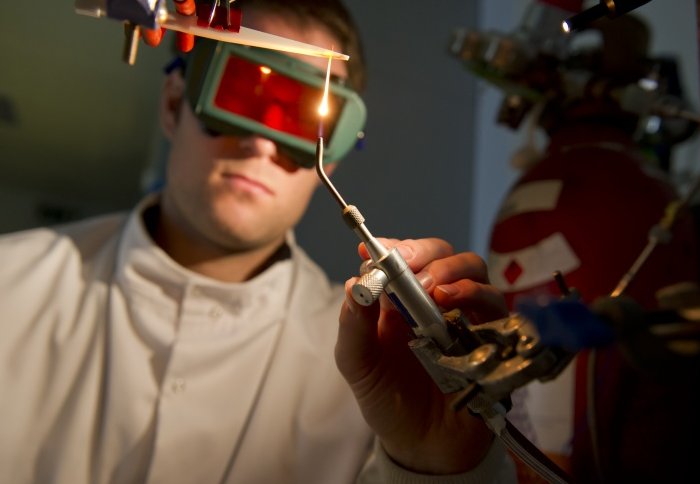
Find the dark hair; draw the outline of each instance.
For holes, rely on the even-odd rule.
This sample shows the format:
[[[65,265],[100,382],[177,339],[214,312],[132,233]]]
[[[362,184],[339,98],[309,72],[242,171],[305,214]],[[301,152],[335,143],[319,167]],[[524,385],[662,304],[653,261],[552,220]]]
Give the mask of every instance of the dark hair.
[[[341,42],[341,46],[334,46],[335,50],[348,54],[350,58],[348,62],[348,76],[351,87],[360,93],[364,90],[366,82],[366,67],[358,29],[350,13],[340,0],[236,0],[233,5],[243,10],[243,25],[245,25],[245,11],[254,9],[278,14],[286,19],[296,21],[303,25],[315,23],[324,27]]]

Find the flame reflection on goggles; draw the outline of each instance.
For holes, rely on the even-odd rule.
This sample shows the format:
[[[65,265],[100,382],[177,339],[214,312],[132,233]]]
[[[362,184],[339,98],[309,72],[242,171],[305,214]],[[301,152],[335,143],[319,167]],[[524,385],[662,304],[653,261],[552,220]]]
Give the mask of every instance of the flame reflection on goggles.
[[[259,134],[276,142],[279,149],[300,165],[310,167],[315,163],[315,153],[317,137],[322,133],[327,146],[324,151],[324,161],[338,161],[355,145],[366,118],[366,110],[363,102],[355,92],[334,80],[329,87],[329,111],[322,122],[317,110],[322,98],[325,80],[324,72],[302,61],[274,51],[212,41],[199,38],[188,62],[187,77],[187,96],[196,115],[208,130],[231,135]]]

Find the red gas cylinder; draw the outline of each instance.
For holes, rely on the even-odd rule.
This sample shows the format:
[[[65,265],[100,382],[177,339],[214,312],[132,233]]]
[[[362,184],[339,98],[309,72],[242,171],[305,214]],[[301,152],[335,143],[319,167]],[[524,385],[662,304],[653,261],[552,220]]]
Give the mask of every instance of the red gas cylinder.
[[[610,293],[647,244],[650,229],[661,220],[669,203],[678,196],[661,174],[655,172],[625,132],[613,126],[586,123],[567,126],[555,132],[543,159],[518,180],[503,203],[491,235],[489,264],[492,283],[505,293],[511,308],[518,297],[546,295],[559,296],[552,275],[554,271],[561,271],[569,285],[579,290],[585,303]],[[696,281],[698,264],[694,226],[690,217],[678,219],[674,228],[671,243],[659,245],[625,293],[650,309],[655,306],[655,292],[662,287],[681,281]]]
[[[586,122],[570,123],[552,132],[550,144],[542,160],[520,177],[504,201],[491,237],[489,263],[491,281],[504,292],[512,309],[522,297],[559,297],[558,289],[552,277],[553,271],[561,271],[568,285],[576,288],[587,303],[612,291],[647,244],[650,229],[660,221],[669,203],[678,198],[672,186],[651,167],[624,129],[598,120],[595,124]],[[642,482],[698,476],[693,454],[693,434],[700,430],[698,376],[691,371],[675,371],[671,374],[643,372],[628,361],[617,344],[591,352],[581,351],[576,361],[575,407],[572,411],[572,471],[577,482]],[[698,281],[698,245],[693,220],[687,216],[679,218],[673,228],[671,241],[657,247],[625,292],[647,308],[656,307],[655,292],[668,285],[683,281]],[[684,422],[676,421],[681,414]]]

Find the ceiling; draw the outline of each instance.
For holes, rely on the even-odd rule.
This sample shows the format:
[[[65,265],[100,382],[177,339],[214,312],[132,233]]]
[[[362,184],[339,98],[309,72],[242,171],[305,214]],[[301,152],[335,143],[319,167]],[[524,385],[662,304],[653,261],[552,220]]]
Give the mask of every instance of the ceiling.
[[[171,55],[167,46],[156,49],[141,44],[135,67],[121,61],[123,27],[119,22],[81,16],[74,13],[72,1],[39,0],[32,2],[5,2],[0,20],[0,89],[0,191],[17,193],[27,191],[55,200],[75,201],[75,205],[89,203],[101,209],[129,206],[139,194],[139,181],[146,162],[157,145],[158,135],[156,112],[162,69]]]

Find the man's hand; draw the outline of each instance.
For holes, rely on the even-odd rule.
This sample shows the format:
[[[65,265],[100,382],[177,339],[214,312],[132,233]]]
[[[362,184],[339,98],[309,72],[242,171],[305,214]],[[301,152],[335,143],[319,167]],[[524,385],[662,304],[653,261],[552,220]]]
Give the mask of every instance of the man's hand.
[[[465,411],[455,412],[449,407],[454,396],[442,394],[406,345],[415,335],[399,313],[383,294],[379,304],[368,307],[359,306],[351,297],[351,288],[357,277],[346,281],[346,300],[341,311],[339,333],[335,354],[338,367],[352,389],[366,420],[376,433],[388,455],[404,468],[425,474],[453,474],[467,471],[479,464],[489,447],[493,436],[482,422]],[[446,310],[459,308],[475,323],[493,320],[507,315],[507,307],[501,294],[488,283],[486,264],[474,253],[455,253],[449,244],[439,239],[402,240],[382,240],[388,248],[396,246],[423,285],[439,306]],[[365,260],[369,257],[362,243],[358,251]]]
[[[165,29],[161,27],[156,29],[142,29],[142,35],[145,42],[149,45],[154,47],[159,45],[162,39]],[[176,45],[178,50],[182,52],[188,52],[194,47],[194,36],[191,34],[187,34],[180,32],[176,32]],[[196,10],[195,0],[174,0],[175,8],[178,14],[187,16],[195,14]]]

